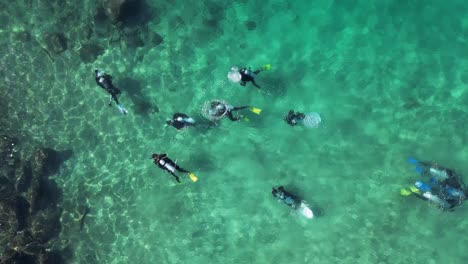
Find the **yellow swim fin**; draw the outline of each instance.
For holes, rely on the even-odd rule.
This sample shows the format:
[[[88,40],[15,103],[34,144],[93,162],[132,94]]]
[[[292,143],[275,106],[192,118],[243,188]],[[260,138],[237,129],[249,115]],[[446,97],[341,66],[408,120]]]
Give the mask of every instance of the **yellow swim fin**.
[[[411,191],[404,188],[403,188],[400,190],[400,194],[404,196],[408,196],[412,194],[412,193]]]
[[[262,110],[258,108],[252,107],[250,107],[250,111],[256,114],[260,114]]]
[[[263,70],[270,70],[271,69],[271,65],[269,64],[267,64],[263,66]]]
[[[198,179],[196,175],[190,172],[188,174],[190,178],[193,182],[196,182]]]

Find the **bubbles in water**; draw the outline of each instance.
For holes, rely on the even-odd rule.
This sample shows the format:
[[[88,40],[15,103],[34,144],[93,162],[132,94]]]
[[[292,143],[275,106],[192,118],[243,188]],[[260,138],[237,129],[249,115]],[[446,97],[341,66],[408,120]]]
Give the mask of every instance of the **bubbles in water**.
[[[236,67],[232,67],[227,76],[229,80],[230,80],[235,83],[239,83],[241,80],[241,74],[239,73],[239,69]]]
[[[211,121],[215,121],[219,120],[226,115],[227,111],[227,107],[228,105],[225,101],[221,100],[212,100],[204,103],[202,107],[201,114],[203,117]],[[219,103],[216,105],[224,105],[225,109],[224,113],[220,114],[219,115],[219,110],[215,107],[211,106],[216,103]]]
[[[306,127],[313,128],[317,128],[321,122],[321,118],[319,114],[315,112],[311,112],[313,113],[309,113],[305,114],[305,117],[303,121],[303,125]]]

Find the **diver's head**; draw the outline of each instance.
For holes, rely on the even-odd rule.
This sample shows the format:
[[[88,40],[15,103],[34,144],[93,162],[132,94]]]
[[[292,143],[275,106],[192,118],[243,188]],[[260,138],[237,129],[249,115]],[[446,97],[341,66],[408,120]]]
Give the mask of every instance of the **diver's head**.
[[[101,71],[97,69],[95,69],[95,73],[96,77],[99,77],[104,76],[105,72],[104,74],[104,71]]]
[[[157,154],[155,153],[153,154],[152,155],[152,159],[158,159],[160,155],[161,154]]]
[[[275,197],[277,197],[278,193],[278,190],[274,188],[272,188],[272,195]]]
[[[214,113],[215,116],[219,116],[223,115],[226,111],[226,107],[223,103],[219,102],[215,102],[214,105],[212,102],[212,109]]]

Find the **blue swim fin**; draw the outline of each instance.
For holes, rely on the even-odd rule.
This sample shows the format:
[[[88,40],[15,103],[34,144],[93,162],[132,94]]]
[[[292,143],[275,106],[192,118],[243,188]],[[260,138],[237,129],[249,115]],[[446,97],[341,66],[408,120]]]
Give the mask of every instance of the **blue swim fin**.
[[[423,172],[423,168],[419,166],[416,166],[415,169],[416,172],[420,174]]]
[[[419,164],[419,161],[414,158],[410,157],[407,159],[407,161],[408,163],[413,164]]]
[[[126,115],[128,113],[126,109],[120,104],[117,105],[122,114]]]

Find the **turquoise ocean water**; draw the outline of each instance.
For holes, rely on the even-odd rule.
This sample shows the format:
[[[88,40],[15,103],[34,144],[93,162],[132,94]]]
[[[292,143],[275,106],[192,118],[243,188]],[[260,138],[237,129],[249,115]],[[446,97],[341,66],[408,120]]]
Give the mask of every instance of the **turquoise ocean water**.
[[[442,212],[416,198],[400,196],[399,190],[418,178],[405,159],[410,156],[433,161],[460,172],[468,182],[468,134],[466,130],[468,94],[468,3],[462,0],[300,1],[146,1],[154,16],[147,22],[148,29],[164,37],[161,44],[132,48],[110,39],[118,35],[117,29],[106,38],[98,38],[106,51],[93,63],[83,63],[79,56],[82,40],[92,26],[96,1],[81,1],[20,1],[16,3],[0,3],[0,89],[1,132],[17,135],[22,140],[21,151],[26,158],[37,145],[73,150],[74,154],[55,178],[64,191],[61,237],[69,239],[74,251],[73,263],[223,263],[227,264],[288,262],[293,263],[467,263],[468,209],[465,205],[450,213]],[[203,103],[211,99],[223,99],[235,105],[252,105],[263,110],[261,115],[244,112],[249,121],[232,122],[224,120],[214,127],[203,126],[179,132],[163,123],[176,112],[183,112],[202,122],[200,113]],[[322,214],[312,220],[302,218],[271,197],[271,186],[283,185],[306,200]],[[94,68],[103,69],[114,77],[114,83],[125,92],[119,99],[129,111],[127,116],[120,115],[115,107],[107,108],[108,96],[94,81]],[[197,184],[182,176],[183,185],[177,185],[170,175],[157,168],[150,159],[151,154],[163,152],[199,177]],[[258,90],[250,84],[244,87],[228,82],[226,75],[232,65],[258,67],[267,63],[272,65],[271,70],[260,74],[256,79],[263,89]],[[282,119],[289,109],[306,112],[319,112],[324,120],[318,129],[290,128]],[[41,33],[63,31],[68,39],[68,50],[51,58],[41,48]],[[91,208],[83,230],[79,233],[79,207]],[[124,87],[126,77],[141,83],[137,88]],[[30,33],[30,40],[23,40],[24,31]]]

